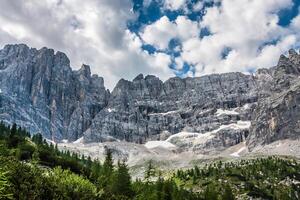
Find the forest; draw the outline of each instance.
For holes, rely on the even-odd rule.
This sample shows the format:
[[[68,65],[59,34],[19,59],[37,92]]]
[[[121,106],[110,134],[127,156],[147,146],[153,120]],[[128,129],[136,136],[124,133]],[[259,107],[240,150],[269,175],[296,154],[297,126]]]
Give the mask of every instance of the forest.
[[[162,172],[149,160],[143,178],[132,180],[129,168],[124,160],[113,161],[112,151],[107,148],[104,162],[66,151],[60,151],[57,146],[47,142],[40,133],[32,135],[15,124],[8,126],[1,122],[0,127],[0,199],[41,200],[53,199],[62,200],[91,200],[95,199],[104,200],[198,200],[221,200],[244,199],[299,199],[300,191],[300,164],[296,160],[289,158],[271,157],[242,160],[234,162],[217,161],[203,166],[196,166],[192,169],[167,172]]]

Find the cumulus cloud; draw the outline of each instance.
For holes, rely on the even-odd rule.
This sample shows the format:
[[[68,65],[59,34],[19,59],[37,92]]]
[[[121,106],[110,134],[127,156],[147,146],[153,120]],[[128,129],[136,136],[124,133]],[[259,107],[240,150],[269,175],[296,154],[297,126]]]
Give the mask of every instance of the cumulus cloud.
[[[236,71],[247,71],[255,69],[259,67],[270,67],[276,64],[278,57],[289,49],[296,46],[299,39],[300,18],[296,17],[292,22],[290,26],[285,28],[278,25],[279,20],[278,11],[291,7],[293,4],[293,0],[266,0],[262,1],[240,0],[222,0],[220,5],[206,8],[205,13],[201,20],[196,24],[195,22],[180,16],[173,23],[164,16],[158,21],[146,27],[142,33],[142,37],[144,41],[157,47],[163,49],[167,47],[169,41],[174,38],[179,38],[182,45],[180,57],[175,59],[175,63],[178,69],[185,62],[196,68],[196,76],[205,74]],[[209,30],[209,34],[200,39],[199,35],[200,31],[205,28]],[[194,5],[193,9],[198,10],[203,8],[203,0]]]
[[[190,69],[181,76],[199,76],[204,74],[234,71],[247,71],[262,67],[270,67],[276,64],[279,55],[294,47],[299,47],[300,35],[300,15],[291,20],[291,24],[285,27],[278,25],[279,20],[278,11],[291,7],[293,4],[293,0],[203,0],[191,6],[191,0],[144,0],[144,10],[155,2],[161,7],[159,19],[155,21],[146,21],[157,17],[146,16],[143,22],[138,13],[133,12],[133,0],[88,0],[84,1],[76,0],[30,0],[26,1],[20,0],[11,0],[9,1],[0,1],[0,45],[2,46],[8,43],[25,43],[33,47],[39,48],[46,46],[66,53],[70,58],[73,69],[79,68],[82,63],[91,64],[92,72],[104,77],[106,86],[111,89],[120,78],[131,79],[140,73],[157,75],[164,80],[181,70],[186,64],[190,64]],[[128,21],[136,21],[142,24],[138,30],[131,32],[128,27]],[[187,16],[195,12],[205,9],[202,16],[193,21]],[[157,50],[150,54],[143,49],[145,44],[153,45]],[[165,9],[175,11],[180,10],[179,14],[170,20]],[[170,50],[170,42],[175,40],[178,44]],[[218,2],[209,7],[205,7],[208,2]],[[200,34],[203,30],[207,30],[204,36]]]
[[[137,17],[132,11],[132,2],[129,0],[88,0],[83,2],[79,0],[48,0],[44,1],[34,0],[29,1],[17,0],[12,0],[8,1],[0,1],[1,12],[0,13],[0,45],[2,46],[8,43],[25,43],[30,46],[40,48],[44,46],[65,52],[70,57],[71,63],[74,68],[79,68],[82,63],[91,64],[92,72],[104,76],[106,86],[111,89],[121,77],[131,79],[139,73],[152,74],[158,75],[164,79],[173,75],[172,70],[168,68],[169,61],[166,55],[155,54],[149,55],[141,49],[141,41],[132,33],[127,30],[127,21]]]
[[[166,9],[175,10],[176,10],[180,9],[184,7],[186,3],[186,0],[165,0],[164,5]]]
[[[190,20],[186,17],[184,16],[180,16],[173,22],[170,21],[168,17],[164,16],[162,18],[150,25],[146,26],[144,30],[141,34],[142,39],[147,43],[152,45],[159,49],[166,49],[171,39],[177,38],[181,40],[182,41],[184,41],[190,38],[198,36],[199,29],[198,27],[198,23]]]
[[[197,74],[203,74],[219,72],[238,71],[246,71],[250,68],[263,67],[269,67],[277,62],[278,55],[294,45],[293,36],[289,36],[289,31],[283,28],[278,25],[278,17],[275,11],[292,6],[292,1],[286,0],[270,0],[260,1],[238,0],[223,0],[220,7],[215,7],[207,8],[206,12],[199,26],[208,28],[212,34],[203,38],[192,38],[183,43],[183,51],[182,55],[184,60],[197,66]],[[277,41],[276,45],[267,45],[265,43]],[[267,51],[269,56],[264,55]],[[228,51],[225,56],[224,51]]]

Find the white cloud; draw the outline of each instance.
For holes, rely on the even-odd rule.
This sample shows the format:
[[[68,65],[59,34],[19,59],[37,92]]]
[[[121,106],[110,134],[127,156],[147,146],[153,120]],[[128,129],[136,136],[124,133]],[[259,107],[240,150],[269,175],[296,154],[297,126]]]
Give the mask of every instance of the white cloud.
[[[202,10],[204,6],[204,2],[202,1],[200,1],[196,3],[193,7],[194,12],[195,11],[199,11]]]
[[[194,22],[188,19],[187,17],[183,16],[178,16],[175,22],[171,22],[166,16],[163,16],[157,21],[150,25],[146,26],[144,30],[141,35],[142,39],[147,43],[155,46],[156,48],[161,49],[166,49],[171,39],[176,38],[182,39],[180,41],[184,41],[192,37],[196,37],[197,36],[199,31],[198,24],[197,22]]]
[[[295,44],[296,40],[290,29],[286,29],[281,27],[277,24],[279,19],[275,12],[281,9],[286,8],[292,5],[292,0],[267,0],[261,1],[239,0],[223,0],[221,7],[215,7],[207,8],[205,15],[200,23],[201,28],[207,27],[212,34],[203,38],[191,38],[183,43],[183,48],[182,56],[183,60],[196,66],[196,75],[201,75],[205,74],[235,71],[246,71],[251,68],[268,67],[275,65],[280,54],[285,52]],[[230,48],[228,55],[222,55],[224,49]],[[274,45],[266,45],[267,42],[279,41]]]
[[[133,19],[137,16],[131,12],[132,6],[131,0],[88,0],[83,2],[79,0],[48,0],[44,1],[36,0],[27,1],[19,0],[12,0],[8,1],[0,1],[1,12],[0,13],[0,45],[2,46],[8,43],[25,43],[33,47],[40,48],[44,46],[65,52],[69,57],[74,68],[78,68],[84,63],[91,65],[92,72],[104,77],[105,85],[111,90],[120,78],[133,79],[138,73],[154,74],[164,79],[174,75],[168,67],[167,55],[158,54],[150,55],[141,50],[141,42],[138,37],[128,31],[126,26],[129,19]]]
[[[140,37],[127,30],[127,21],[133,19],[137,19],[137,15],[132,12],[132,0],[87,0],[83,2],[79,0],[30,0],[26,1],[20,0],[11,0],[9,1],[0,1],[0,45],[2,46],[8,43],[25,43],[30,46],[40,48],[45,46],[64,52],[70,57],[71,63],[74,68],[79,68],[82,62],[91,65],[92,72],[104,77],[106,86],[112,89],[116,82],[121,78],[131,79],[140,73],[157,75],[164,80],[173,75],[173,71],[168,67],[172,61],[170,56],[162,52],[149,55],[142,47],[143,43],[151,44],[157,48],[163,50],[167,48],[170,41],[175,38],[181,42],[183,47],[177,46],[175,51],[180,51],[181,56],[174,59],[176,66],[176,70],[180,70],[185,62],[193,64],[196,70],[196,76],[216,72],[245,71],[250,68],[265,67],[270,67],[276,63],[280,54],[286,52],[289,48],[300,45],[300,15],[292,20],[291,25],[285,28],[278,26],[278,20],[277,11],[292,6],[292,0],[222,0],[221,5],[207,8],[202,21],[192,21],[185,16],[178,16],[175,21],[170,21],[165,15],[154,23],[145,25],[139,33]],[[186,14],[188,0],[164,0],[163,7],[172,10],[183,9]],[[200,29],[206,27],[213,34],[202,38],[198,37]],[[220,0],[204,0],[193,6],[193,10],[201,10],[205,1],[220,2]],[[149,4],[152,0],[146,0],[143,5]],[[227,55],[223,55],[224,49],[228,49]],[[192,75],[191,71],[186,75]]]
[[[172,10],[176,10],[180,9],[184,7],[186,3],[186,0],[165,0],[164,4],[165,8]]]
[[[172,38],[176,37],[176,33],[175,28],[176,30],[176,25],[169,21],[168,17],[164,16],[154,23],[145,27],[145,29],[141,36],[144,41],[149,44],[151,44],[160,49],[164,49],[168,47],[169,42]]]

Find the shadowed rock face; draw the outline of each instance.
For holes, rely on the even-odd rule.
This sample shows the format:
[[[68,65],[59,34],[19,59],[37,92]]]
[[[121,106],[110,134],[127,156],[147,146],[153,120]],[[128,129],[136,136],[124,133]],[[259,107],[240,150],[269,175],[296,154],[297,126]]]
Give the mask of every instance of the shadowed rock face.
[[[143,143],[149,140],[159,140],[182,131],[200,133],[214,133],[214,137],[193,147],[195,151],[232,146],[245,140],[251,148],[261,144],[266,144],[276,140],[287,138],[297,138],[299,131],[299,99],[300,83],[298,79],[300,72],[300,57],[293,49],[289,53],[289,57],[281,56],[276,67],[258,70],[255,76],[238,73],[215,74],[196,78],[171,78],[165,82],[152,75],[144,76],[140,74],[131,81],[121,79],[111,93],[105,89],[103,78],[91,74],[90,67],[84,64],[77,72],[71,69],[69,60],[64,53],[45,48],[38,50],[21,45],[7,45],[0,52],[0,119],[9,124],[15,123],[33,132],[42,132],[46,138],[58,141],[64,139],[72,141],[84,136],[84,142],[91,142],[125,140],[130,142]],[[241,121],[251,122],[251,128],[230,128],[232,124],[236,124]],[[182,146],[189,146],[187,142]]]
[[[39,50],[33,49],[22,44],[20,45],[7,45],[0,52],[0,87],[2,92],[0,95],[1,100],[0,111],[0,119],[8,123],[16,122],[19,125],[33,132],[42,132],[46,138],[58,140],[65,138],[74,140],[83,135],[84,131],[89,128],[92,121],[96,114],[107,105],[109,94],[104,87],[103,78],[94,75],[91,76],[89,66],[83,65],[81,69],[77,71],[72,71],[69,60],[65,54],[60,52],[55,52],[51,49],[43,48]]]

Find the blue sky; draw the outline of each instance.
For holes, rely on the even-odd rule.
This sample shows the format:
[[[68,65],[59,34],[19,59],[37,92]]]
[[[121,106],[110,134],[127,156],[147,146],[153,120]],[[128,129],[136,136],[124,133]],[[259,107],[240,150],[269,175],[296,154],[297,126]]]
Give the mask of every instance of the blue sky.
[[[106,86],[111,90],[120,78],[133,79],[138,73],[153,74],[165,80],[173,76],[185,77],[190,76],[201,76],[206,74],[236,71],[248,73],[254,73],[257,68],[276,66],[279,55],[285,53],[291,48],[299,49],[300,29],[299,0],[100,0],[46,0],[42,2],[38,0],[5,0],[0,2],[0,46],[10,43],[25,43],[32,47],[39,48],[46,46],[66,53],[70,59],[73,68],[78,69],[82,63],[91,65],[92,72],[104,77]]]

